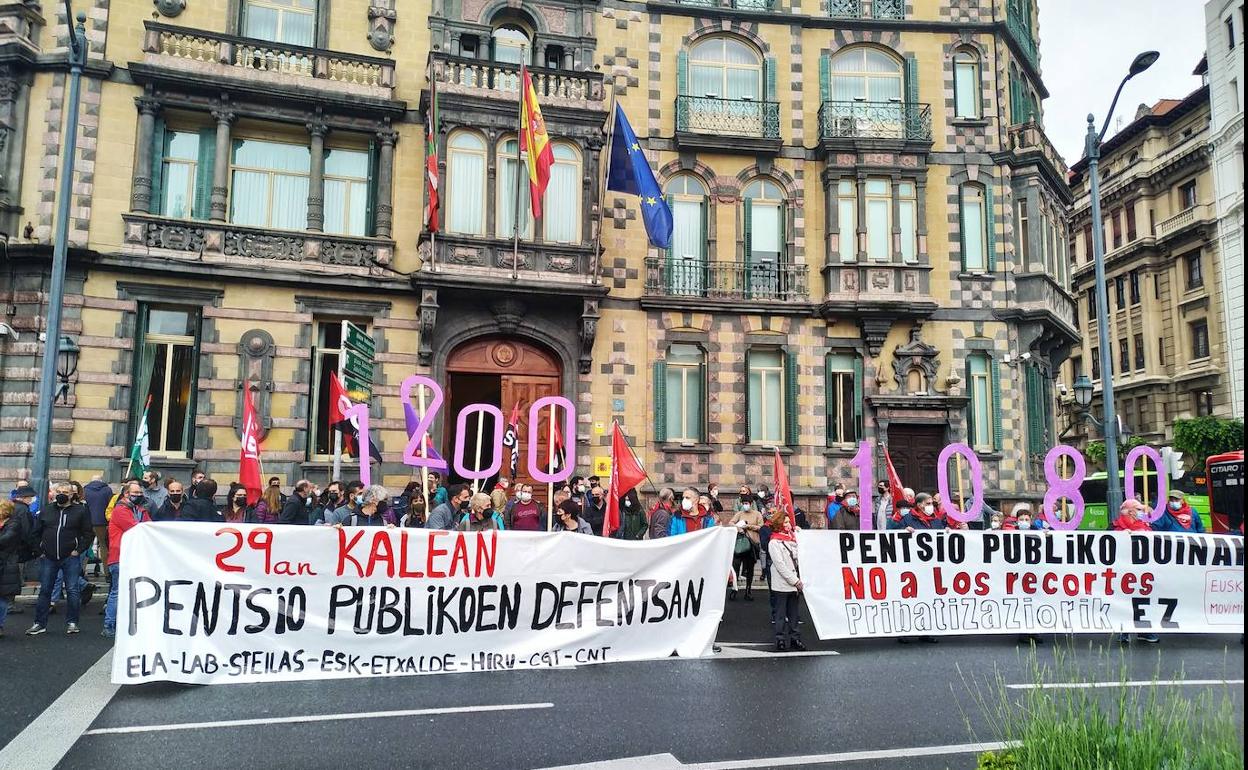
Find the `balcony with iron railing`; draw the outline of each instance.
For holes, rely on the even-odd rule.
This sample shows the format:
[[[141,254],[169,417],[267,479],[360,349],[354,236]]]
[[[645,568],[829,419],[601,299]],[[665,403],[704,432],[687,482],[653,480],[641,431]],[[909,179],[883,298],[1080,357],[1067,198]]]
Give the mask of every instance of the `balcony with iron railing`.
[[[357,100],[361,98],[392,99],[395,82],[395,61],[388,59],[344,53],[145,21],[145,33],[142,45],[144,64],[164,72],[187,75],[198,80],[219,80],[226,84],[263,85],[285,92],[301,87],[315,90],[330,98]]]
[[[905,0],[829,0],[828,7],[828,12],[831,17],[849,19],[865,18],[881,20],[905,20]]]
[[[520,88],[520,68],[518,64],[498,62],[434,52],[429,56],[430,78],[436,82],[440,97],[455,94],[516,103]],[[539,103],[544,107],[548,105],[572,108],[603,110],[603,73],[530,67],[529,71]]]
[[[1006,17],[1006,27],[1011,37],[1017,44],[1022,51],[1028,63],[1034,68],[1039,68],[1038,49],[1030,25],[1021,15],[1021,11],[1015,8],[1011,2]]]
[[[563,243],[541,242],[525,239],[516,244],[511,239],[440,231],[433,240],[424,235],[418,246],[422,275],[451,276],[468,284],[496,286],[541,286],[549,290],[583,287],[596,283],[594,251],[590,243]]]
[[[908,142],[932,143],[931,109],[929,104],[921,103],[853,101],[826,101],[821,105],[819,113],[820,136],[824,141],[838,144],[851,143],[861,140],[888,140]]]
[[[1007,146],[1017,156],[1024,157],[1034,154],[1048,163],[1057,183],[1062,184],[1067,180],[1069,169],[1064,160],[1047,136],[1040,124],[1033,119],[1026,122],[1008,126],[1006,142]]]
[[[693,300],[724,300],[780,302],[808,302],[810,297],[807,265],[771,261],[741,262],[725,262],[651,257],[646,259],[645,292],[647,296]]]
[[[1079,340],[1079,328],[1077,318],[1077,304],[1073,296],[1047,273],[1014,274],[1014,298],[1001,313],[1006,316],[1039,320],[1051,333],[1071,342]]]
[[[763,12],[775,10],[778,0],[672,0],[679,4],[684,5],[708,8],[716,8]]]
[[[747,99],[732,99],[709,96],[678,95],[676,107],[677,142],[683,146],[699,149],[740,149],[744,151],[777,152],[780,146],[780,106],[778,102]]]

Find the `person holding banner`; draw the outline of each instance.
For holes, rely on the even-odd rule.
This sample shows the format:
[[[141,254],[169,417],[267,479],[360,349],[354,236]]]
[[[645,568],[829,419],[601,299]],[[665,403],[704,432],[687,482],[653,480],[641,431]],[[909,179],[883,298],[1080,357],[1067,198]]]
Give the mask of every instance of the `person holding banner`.
[[[346,526],[394,527],[393,523],[387,521],[383,514],[382,506],[389,495],[386,489],[379,485],[372,485],[361,490],[356,497],[359,505],[353,510],[349,511],[344,508],[340,508],[330,525],[339,528]],[[337,515],[347,511],[345,515]]]
[[[1184,493],[1180,490],[1170,490],[1166,508],[1162,514],[1151,526],[1153,531],[1164,532],[1193,533],[1204,533],[1204,527],[1200,516],[1194,513],[1186,501]]]
[[[776,640],[776,650],[782,652],[791,649],[803,652],[807,648],[801,640],[799,628],[800,594],[804,587],[800,574],[797,545],[791,520],[786,512],[782,510],[774,513],[769,521],[771,532],[768,547],[772,570],[770,593],[771,622]]]
[[[451,531],[456,529],[463,513],[468,511],[472,492],[469,486],[460,484],[452,486],[449,490],[443,490],[447,495],[447,500],[434,508],[427,521],[425,528],[438,530]]]
[[[134,527],[152,519],[143,488],[139,481],[130,481],[124,485],[118,502],[111,512],[109,519],[109,535],[108,568],[111,579],[109,593],[106,601],[102,637],[115,637],[119,583],[119,573],[122,543],[125,533]],[[205,480],[197,489],[204,487],[210,480]],[[215,481],[210,484],[215,493]]]
[[[1148,513],[1147,509],[1141,501],[1129,497],[1122,503],[1113,524],[1113,530],[1118,531],[1141,532],[1152,532],[1152,527],[1144,518]],[[1135,635],[1137,640],[1156,645],[1160,640],[1156,634],[1147,633]],[[1126,633],[1120,633],[1116,639],[1121,643],[1126,644],[1131,642],[1131,635]]]
[[[214,499],[218,488],[217,482],[210,478],[204,478],[195,486],[192,498],[184,503],[180,521],[223,523],[224,519],[216,507]]]

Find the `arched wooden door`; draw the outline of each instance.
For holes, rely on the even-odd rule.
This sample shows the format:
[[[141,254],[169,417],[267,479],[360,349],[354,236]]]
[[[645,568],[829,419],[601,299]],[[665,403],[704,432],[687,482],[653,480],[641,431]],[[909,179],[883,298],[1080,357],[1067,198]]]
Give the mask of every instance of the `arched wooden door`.
[[[527,423],[529,406],[542,397],[562,394],[562,367],[557,356],[546,348],[515,338],[489,337],[469,341],[453,350],[447,360],[447,430],[445,434],[445,456],[449,459],[454,446],[454,431],[459,411],[473,403],[493,403],[508,420],[515,405],[519,404],[519,439],[521,455],[515,481],[534,483],[528,472],[527,443],[530,427]],[[544,411],[538,425],[538,447],[546,447],[549,435],[548,412]],[[470,419],[466,428],[470,435],[464,437],[465,453],[477,451],[474,421]],[[510,458],[500,446],[495,451],[503,452],[502,473],[506,475]],[[491,455],[488,447],[479,447],[487,466]],[[493,436],[492,426],[486,424],[483,434],[488,442]],[[535,496],[544,498],[545,486],[535,486]],[[545,458],[541,457],[538,464],[545,465]]]

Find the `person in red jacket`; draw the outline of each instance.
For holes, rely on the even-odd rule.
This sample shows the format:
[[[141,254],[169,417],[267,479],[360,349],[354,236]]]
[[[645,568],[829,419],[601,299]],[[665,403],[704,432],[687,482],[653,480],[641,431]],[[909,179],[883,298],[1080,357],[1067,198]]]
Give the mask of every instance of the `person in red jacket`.
[[[135,480],[126,484],[111,514],[109,525],[108,569],[110,576],[110,589],[105,608],[104,626],[101,636],[114,637],[116,630],[116,626],[119,574],[119,564],[121,556],[121,546],[125,532],[139,524],[151,520],[151,516],[141,484]]]
[[[1124,501],[1114,522],[1113,529],[1117,531],[1133,531],[1148,532],[1152,531],[1150,524],[1142,519],[1146,513],[1142,502],[1134,499],[1129,499]]]

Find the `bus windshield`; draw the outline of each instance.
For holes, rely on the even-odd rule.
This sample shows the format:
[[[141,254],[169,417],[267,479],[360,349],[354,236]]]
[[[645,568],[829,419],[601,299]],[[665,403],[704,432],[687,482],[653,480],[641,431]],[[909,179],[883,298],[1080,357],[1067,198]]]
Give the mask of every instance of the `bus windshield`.
[[[1099,472],[1088,475],[1080,487],[1086,504],[1106,504],[1107,473]],[[1194,482],[1193,478],[1189,474],[1177,480],[1171,479],[1168,486],[1169,491],[1180,490],[1186,495],[1201,495],[1206,494],[1205,490]],[[1147,478],[1147,500],[1152,504],[1156,504],[1158,491],[1158,477],[1150,472]],[[1141,473],[1135,473],[1135,490],[1138,495],[1145,489],[1145,476]],[[1119,472],[1120,481],[1124,481],[1123,474]]]

